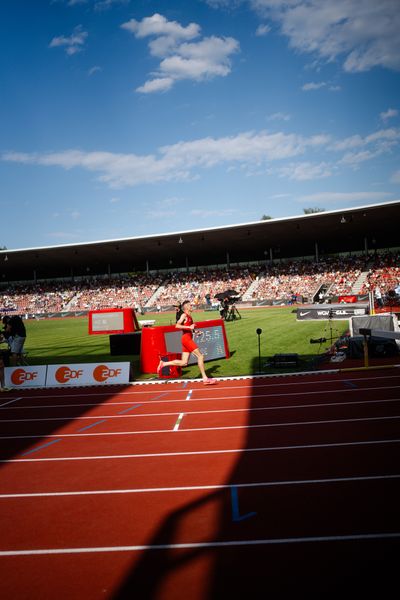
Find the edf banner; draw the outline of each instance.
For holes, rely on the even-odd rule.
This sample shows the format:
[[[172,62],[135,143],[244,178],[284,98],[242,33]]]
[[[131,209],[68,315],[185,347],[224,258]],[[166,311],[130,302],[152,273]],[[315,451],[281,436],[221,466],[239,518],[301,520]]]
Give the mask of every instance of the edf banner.
[[[44,387],[46,384],[46,379],[47,365],[41,365],[39,366],[31,366],[5,367],[5,383],[6,387],[20,388],[33,387]]]
[[[46,385],[62,387],[86,385],[94,385],[127,384],[129,381],[129,362],[118,363],[95,363],[75,364],[49,365],[47,373]]]

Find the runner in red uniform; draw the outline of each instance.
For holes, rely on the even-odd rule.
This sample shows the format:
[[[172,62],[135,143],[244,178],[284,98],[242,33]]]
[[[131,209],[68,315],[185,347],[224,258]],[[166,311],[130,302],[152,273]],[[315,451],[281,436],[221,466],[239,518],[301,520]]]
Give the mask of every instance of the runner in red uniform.
[[[181,306],[182,313],[175,326],[177,329],[181,329],[183,332],[181,343],[182,343],[182,358],[166,362],[160,360],[157,370],[158,374],[163,367],[171,365],[180,366],[187,366],[190,354],[192,353],[196,356],[204,385],[211,385],[216,383],[214,379],[208,377],[204,368],[204,358],[193,338],[193,333],[195,326],[191,315],[192,309],[191,305],[189,301],[184,301]]]

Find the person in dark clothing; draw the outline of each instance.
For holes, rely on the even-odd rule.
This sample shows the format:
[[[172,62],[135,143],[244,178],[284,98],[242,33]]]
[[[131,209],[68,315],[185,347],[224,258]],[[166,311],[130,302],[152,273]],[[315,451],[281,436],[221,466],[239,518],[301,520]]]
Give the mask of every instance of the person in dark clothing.
[[[18,361],[21,357],[26,339],[26,330],[22,318],[18,315],[11,316],[5,316],[2,320],[4,327],[3,336],[7,341],[11,355],[10,356],[10,366],[16,366]]]

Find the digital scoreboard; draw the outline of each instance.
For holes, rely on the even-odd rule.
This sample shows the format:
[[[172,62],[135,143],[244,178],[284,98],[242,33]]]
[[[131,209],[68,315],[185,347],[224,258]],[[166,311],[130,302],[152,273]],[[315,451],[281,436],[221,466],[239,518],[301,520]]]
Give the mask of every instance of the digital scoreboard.
[[[207,361],[222,358],[226,358],[227,354],[224,339],[224,331],[222,325],[214,325],[212,326],[203,326],[194,331],[193,339],[204,356],[204,360]],[[179,330],[165,333],[166,351],[173,353],[181,353],[182,351],[181,340],[183,331]],[[194,364],[198,362],[194,355],[190,355],[188,364]]]
[[[184,331],[176,329],[174,325],[170,326],[148,327],[142,329],[141,336],[141,371],[144,373],[156,373],[159,362],[160,355],[168,353],[181,355],[182,351],[181,338]],[[220,319],[216,319],[194,323],[196,327],[193,338],[195,342],[204,356],[204,360],[207,361],[229,357],[229,349],[225,330],[224,321]],[[194,355],[190,355],[188,364],[196,364],[197,360]]]

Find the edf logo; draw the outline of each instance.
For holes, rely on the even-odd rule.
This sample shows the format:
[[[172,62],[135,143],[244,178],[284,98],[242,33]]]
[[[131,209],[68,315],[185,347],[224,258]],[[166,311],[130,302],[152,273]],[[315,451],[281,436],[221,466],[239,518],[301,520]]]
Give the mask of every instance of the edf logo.
[[[17,385],[21,385],[27,382],[33,381],[37,378],[38,374],[36,371],[27,371],[22,368],[18,368],[12,372],[10,379],[11,379],[12,384]]]
[[[104,382],[108,379],[112,378],[117,377],[121,374],[121,369],[119,368],[114,369],[110,368],[105,365],[99,365],[94,369],[93,374],[94,379],[98,382]]]
[[[72,380],[77,380],[81,377],[83,373],[83,369],[78,369],[74,370],[67,366],[63,366],[58,368],[55,374],[55,378],[57,382],[62,384],[67,383]]]

